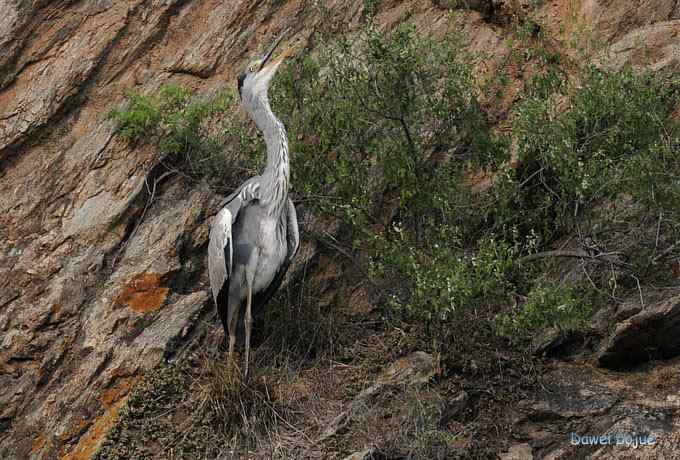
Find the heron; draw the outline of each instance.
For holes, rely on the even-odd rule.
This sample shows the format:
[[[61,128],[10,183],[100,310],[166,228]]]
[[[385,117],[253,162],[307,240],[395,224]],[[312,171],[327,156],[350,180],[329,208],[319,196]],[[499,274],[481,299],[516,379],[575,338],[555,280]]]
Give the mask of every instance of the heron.
[[[280,286],[287,270],[299,247],[299,234],[296,210],[289,196],[290,171],[287,134],[284,125],[272,112],[268,97],[269,85],[283,59],[274,62],[271,58],[284,36],[285,31],[270,47],[262,58],[253,60],[239,76],[237,85],[241,104],[263,135],[266,146],[266,165],[262,173],[248,179],[223,201],[224,205],[215,217],[210,230],[208,261],[211,290],[224,331],[229,340],[228,357],[229,363],[233,363],[233,356],[236,340],[239,314],[245,304],[244,324],[245,334],[244,381],[248,379],[253,308],[258,309],[266,304]]]

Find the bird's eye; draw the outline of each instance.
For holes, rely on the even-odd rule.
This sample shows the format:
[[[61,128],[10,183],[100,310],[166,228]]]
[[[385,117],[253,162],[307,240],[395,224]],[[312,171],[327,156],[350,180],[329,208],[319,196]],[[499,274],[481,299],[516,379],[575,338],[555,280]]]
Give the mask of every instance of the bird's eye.
[[[255,67],[251,65],[248,69],[251,73],[255,71]]]

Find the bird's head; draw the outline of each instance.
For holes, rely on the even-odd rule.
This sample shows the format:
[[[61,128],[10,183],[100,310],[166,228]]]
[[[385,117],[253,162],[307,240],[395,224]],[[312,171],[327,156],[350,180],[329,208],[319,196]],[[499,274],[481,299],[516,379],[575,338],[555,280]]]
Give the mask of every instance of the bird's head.
[[[281,42],[285,34],[285,31],[270,47],[263,57],[251,61],[243,72],[238,77],[238,89],[241,100],[247,105],[252,102],[254,98],[259,97],[266,96],[269,85],[279,66],[284,58],[274,61],[271,59],[276,49]]]

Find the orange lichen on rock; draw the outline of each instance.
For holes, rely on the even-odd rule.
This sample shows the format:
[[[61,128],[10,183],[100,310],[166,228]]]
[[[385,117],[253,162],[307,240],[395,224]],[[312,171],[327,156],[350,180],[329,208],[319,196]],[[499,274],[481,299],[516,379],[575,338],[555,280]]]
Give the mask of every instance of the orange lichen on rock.
[[[137,375],[124,379],[119,383],[110,388],[106,389],[100,396],[99,399],[103,407],[107,409],[114,405],[117,402],[128,394],[130,389],[140,380],[141,376]]]
[[[166,300],[169,289],[165,287],[161,287],[162,276],[157,273],[142,273],[135,276],[131,281],[124,285],[120,293],[114,301],[114,304],[125,305],[140,313],[146,313],[158,310]]]
[[[77,437],[85,431],[88,426],[88,421],[84,419],[80,419],[72,428],[58,435],[57,434],[57,439],[63,443],[68,441]],[[65,451],[65,448],[62,447],[61,452]]]
[[[114,425],[117,419],[119,411],[127,398],[122,398],[117,402],[110,406],[104,414],[97,418],[93,425],[90,428],[80,439],[77,445],[71,451],[64,455],[60,456],[60,460],[89,460],[97,450],[101,442],[104,438],[106,434]]]
[[[45,445],[46,441],[46,437],[44,433],[40,433],[33,441],[32,443],[31,452],[32,454],[36,454],[42,450]]]

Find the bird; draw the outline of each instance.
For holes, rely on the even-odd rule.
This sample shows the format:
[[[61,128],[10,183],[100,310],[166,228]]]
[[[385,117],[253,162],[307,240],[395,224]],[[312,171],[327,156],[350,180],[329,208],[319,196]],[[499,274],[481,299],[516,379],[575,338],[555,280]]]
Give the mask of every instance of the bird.
[[[211,291],[225,334],[229,341],[228,359],[233,365],[233,356],[236,340],[239,315],[245,303],[244,325],[245,333],[244,381],[248,381],[253,309],[257,310],[268,302],[279,287],[299,247],[300,241],[296,209],[289,195],[290,171],[288,139],[285,127],[272,111],[268,97],[269,86],[283,58],[275,62],[271,58],[284,36],[285,31],[270,47],[262,58],[252,60],[238,77],[237,84],[240,101],[245,110],[263,135],[266,146],[266,166],[260,174],[248,179],[222,202],[223,206],[213,220],[210,231],[208,250],[208,263]]]

